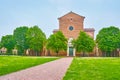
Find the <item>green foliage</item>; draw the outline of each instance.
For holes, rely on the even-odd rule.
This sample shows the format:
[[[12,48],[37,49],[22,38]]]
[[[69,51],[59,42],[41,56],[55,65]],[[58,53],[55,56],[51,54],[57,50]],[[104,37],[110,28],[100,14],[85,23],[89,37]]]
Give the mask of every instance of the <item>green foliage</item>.
[[[57,53],[58,56],[59,51],[62,50],[66,50],[67,48],[67,40],[61,31],[59,31],[55,33],[49,36],[51,37],[48,38],[47,45],[47,49],[52,50]]]
[[[2,48],[2,44],[0,40],[0,50]]]
[[[28,45],[26,39],[26,34],[28,30],[28,27],[26,26],[21,26],[23,27],[19,27],[14,30],[14,37],[16,41],[16,46],[18,50],[18,54],[21,55],[24,53],[24,50],[28,49],[29,46]]]
[[[119,49],[120,51],[120,31],[118,34],[118,38],[119,42],[118,40],[118,46],[117,46]]]
[[[9,73],[18,71],[24,69],[34,66],[42,64],[48,62],[58,59],[59,58],[52,58],[48,57],[50,58],[35,57],[28,57],[14,56],[0,56],[0,75],[4,75]]]
[[[83,56],[85,52],[92,52],[94,48],[95,44],[94,40],[88,35],[84,32],[82,31],[80,31],[80,33],[77,39],[73,41],[73,44],[76,49],[77,52],[83,52]]]
[[[110,53],[115,50],[119,47],[120,47],[119,43],[120,45],[120,32],[119,28],[113,26],[109,26],[111,27],[101,29],[98,34],[96,40],[96,41],[98,44],[98,48],[103,51],[109,53]]]
[[[96,57],[98,58],[74,58],[74,61],[73,59],[72,63],[66,73],[63,79],[64,80],[120,80],[120,70],[119,72],[120,68],[120,59],[118,58],[100,58]]]
[[[34,26],[30,28],[27,33],[26,36],[30,49],[34,50],[36,53],[36,55],[38,55],[38,51],[40,51],[41,52],[44,46],[44,42],[46,41],[46,37],[44,33],[42,31],[38,26]]]
[[[2,48],[2,44],[0,39],[0,50]],[[1,37],[1,39],[2,39],[2,38]]]
[[[7,36],[2,36],[1,43],[1,47],[3,47],[7,48],[7,52],[10,54],[13,52],[10,50],[14,49],[16,43],[14,37],[13,39],[13,35],[5,35]]]
[[[1,39],[0,40],[0,50],[2,48]]]

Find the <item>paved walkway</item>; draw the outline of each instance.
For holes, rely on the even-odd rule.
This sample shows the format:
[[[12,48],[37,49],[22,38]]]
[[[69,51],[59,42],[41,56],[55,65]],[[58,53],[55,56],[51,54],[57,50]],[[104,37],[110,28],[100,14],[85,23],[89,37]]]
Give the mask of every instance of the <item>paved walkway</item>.
[[[67,69],[69,66],[73,58],[69,57],[68,58],[64,58],[49,62],[41,65],[37,66],[27,69],[16,72],[3,76],[0,77],[0,80],[62,80],[63,76],[64,76],[66,71],[67,71]]]

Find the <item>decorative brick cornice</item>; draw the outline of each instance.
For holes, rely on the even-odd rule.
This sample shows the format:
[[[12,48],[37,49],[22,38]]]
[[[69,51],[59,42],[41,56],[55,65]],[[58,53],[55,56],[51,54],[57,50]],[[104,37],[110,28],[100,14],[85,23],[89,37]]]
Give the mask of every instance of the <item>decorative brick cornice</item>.
[[[84,31],[87,32],[94,32],[96,30],[93,28],[84,28]]]
[[[54,33],[58,32],[60,30],[58,29],[54,29],[53,32]]]
[[[78,14],[71,11],[70,12],[58,18],[59,19],[69,14],[74,14],[79,16],[85,18],[85,17]]]

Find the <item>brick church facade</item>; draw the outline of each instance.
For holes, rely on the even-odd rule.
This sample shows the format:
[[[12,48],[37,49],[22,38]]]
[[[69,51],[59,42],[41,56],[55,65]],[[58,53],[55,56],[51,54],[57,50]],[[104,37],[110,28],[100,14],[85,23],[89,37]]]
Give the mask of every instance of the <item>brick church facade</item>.
[[[72,44],[71,43],[72,40],[77,38],[80,32],[80,31],[84,31],[85,32],[90,36],[93,38],[94,38],[94,30],[95,32],[94,28],[84,28],[84,21],[85,17],[80,15],[73,12],[70,12],[68,13],[63,16],[59,18],[58,17],[59,23],[59,29],[56,29],[52,32],[54,33],[58,31],[61,31],[68,40],[68,45],[67,52],[61,52],[61,54],[63,54],[67,56],[76,56],[76,52],[75,49],[74,49]]]

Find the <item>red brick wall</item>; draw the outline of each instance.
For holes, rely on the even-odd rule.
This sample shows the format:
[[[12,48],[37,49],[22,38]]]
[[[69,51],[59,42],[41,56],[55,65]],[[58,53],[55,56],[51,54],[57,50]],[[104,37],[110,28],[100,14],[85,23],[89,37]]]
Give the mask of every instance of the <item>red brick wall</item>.
[[[60,18],[59,19],[59,30],[62,31],[66,38],[75,38],[76,39],[78,37],[80,30],[83,30],[83,27],[84,17],[78,15],[73,13],[70,13]],[[71,31],[69,29],[70,26],[73,26],[74,29]]]
[[[86,32],[86,33],[94,39],[94,32]]]

